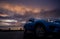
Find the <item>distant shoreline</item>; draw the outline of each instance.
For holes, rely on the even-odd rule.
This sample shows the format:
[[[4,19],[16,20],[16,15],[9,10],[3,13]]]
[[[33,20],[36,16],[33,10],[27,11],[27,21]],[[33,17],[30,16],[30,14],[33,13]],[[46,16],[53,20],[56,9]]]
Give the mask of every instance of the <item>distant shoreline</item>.
[[[23,30],[0,30],[0,32],[8,32],[13,31],[11,32],[20,31],[25,31]]]

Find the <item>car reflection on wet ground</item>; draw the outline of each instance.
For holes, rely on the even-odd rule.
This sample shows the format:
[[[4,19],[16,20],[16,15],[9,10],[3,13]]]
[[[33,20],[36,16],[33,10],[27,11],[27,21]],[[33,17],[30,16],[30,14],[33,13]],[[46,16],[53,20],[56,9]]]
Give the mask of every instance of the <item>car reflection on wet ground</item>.
[[[6,32],[4,31],[4,32],[2,32],[0,31],[0,39],[40,39],[41,38],[41,39],[47,39],[46,37],[38,37],[31,33],[30,34],[24,34],[24,31],[6,31]],[[52,39],[50,38],[50,39]],[[49,38],[48,38],[49,39]],[[56,38],[55,39],[56,39]]]

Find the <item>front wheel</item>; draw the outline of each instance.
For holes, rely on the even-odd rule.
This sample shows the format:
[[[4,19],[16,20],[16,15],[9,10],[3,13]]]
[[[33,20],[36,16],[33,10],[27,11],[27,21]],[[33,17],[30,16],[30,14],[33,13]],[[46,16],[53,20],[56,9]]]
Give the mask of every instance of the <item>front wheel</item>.
[[[39,37],[43,37],[45,33],[44,29],[41,27],[42,28],[38,27],[37,27],[35,31],[36,32],[36,36]]]

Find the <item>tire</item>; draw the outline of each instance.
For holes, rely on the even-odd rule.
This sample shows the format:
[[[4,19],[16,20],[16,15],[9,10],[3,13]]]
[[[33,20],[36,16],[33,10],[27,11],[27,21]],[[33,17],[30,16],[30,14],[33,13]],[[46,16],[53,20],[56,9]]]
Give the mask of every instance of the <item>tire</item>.
[[[45,33],[44,29],[39,27],[37,27],[35,31],[37,37],[43,37]]]
[[[46,32],[45,25],[44,24],[39,22],[40,23],[36,23],[35,26],[35,33],[37,37],[44,37]]]

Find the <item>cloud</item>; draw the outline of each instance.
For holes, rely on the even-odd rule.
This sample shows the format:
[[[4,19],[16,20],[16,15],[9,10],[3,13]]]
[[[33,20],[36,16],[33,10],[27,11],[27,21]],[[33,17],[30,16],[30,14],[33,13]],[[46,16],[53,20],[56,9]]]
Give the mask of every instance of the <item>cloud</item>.
[[[44,18],[60,18],[60,9],[56,8],[58,9],[48,10],[50,11],[43,11],[45,10],[41,11],[40,15]]]
[[[4,14],[0,14],[0,16],[5,17],[9,16],[10,15]]]
[[[27,12],[39,13],[40,11],[40,9],[36,8],[27,7],[22,5],[14,5],[7,3],[2,3],[1,5],[0,3],[0,8],[6,9],[13,12],[23,15]]]
[[[7,0],[5,1],[3,0],[3,1],[0,1],[0,8],[2,9],[0,11],[6,14],[8,14],[10,19],[11,18],[11,19],[16,19],[19,20],[19,19],[22,19],[23,20],[23,19],[27,19],[32,17],[48,17],[48,16],[51,16],[51,14],[55,14],[55,15],[52,15],[52,17],[57,15],[57,14],[55,14],[55,11],[53,13],[50,13],[51,11],[48,12],[47,10],[50,10],[50,9],[52,10],[54,7],[57,6],[58,3],[57,3],[58,1],[57,2],[55,1],[53,2],[53,1],[51,1],[49,2],[49,1],[41,1],[41,0],[39,1],[39,0],[32,0],[33,1],[29,0],[28,2],[27,0],[18,0],[16,1],[16,0],[10,0],[9,1]],[[47,11],[44,12],[43,10],[44,13],[40,13],[42,8],[43,9]],[[56,3],[54,3],[54,2],[56,2]],[[36,6],[38,6],[37,8]],[[45,12],[47,12],[45,13]],[[49,15],[47,16],[47,15]],[[56,5],[55,4],[56,4]],[[58,8],[58,7],[57,7]]]
[[[14,5],[17,4],[15,5],[19,4],[27,6],[40,8],[43,9],[53,9],[58,7],[59,9],[60,7],[59,8],[60,0],[0,0],[0,3],[9,3]]]

